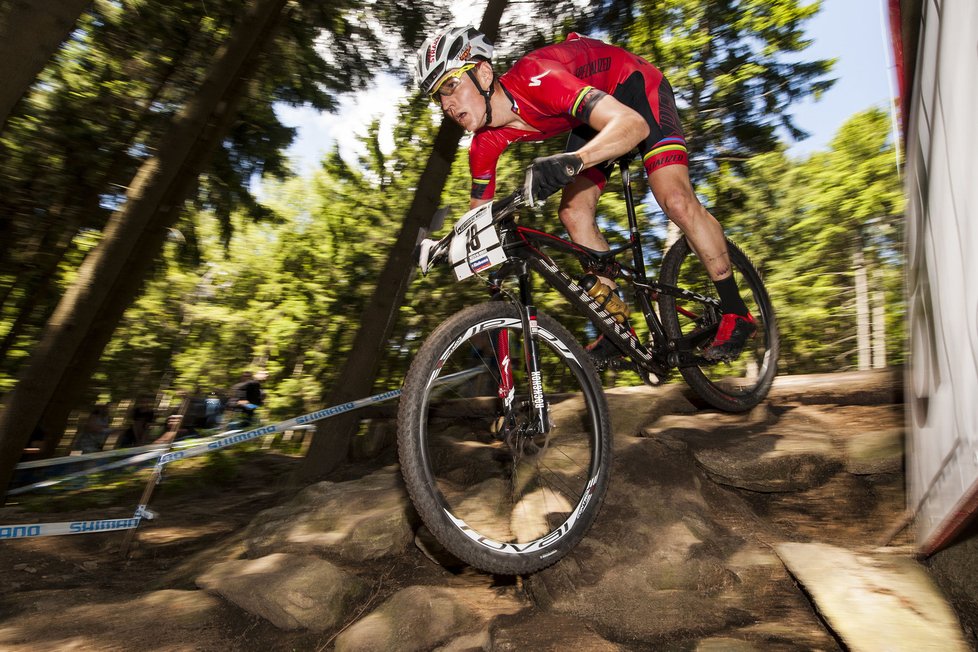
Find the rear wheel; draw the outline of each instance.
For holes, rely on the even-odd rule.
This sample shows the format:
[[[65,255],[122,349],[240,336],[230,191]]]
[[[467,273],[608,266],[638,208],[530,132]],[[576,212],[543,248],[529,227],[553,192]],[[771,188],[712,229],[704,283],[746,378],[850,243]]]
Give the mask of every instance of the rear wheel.
[[[607,487],[611,457],[611,435],[605,398],[598,377],[581,346],[564,328],[545,315],[538,315],[535,341],[538,349],[544,400],[549,408],[550,428],[542,432],[534,415],[523,347],[523,326],[516,307],[505,303],[489,303],[464,309],[440,326],[422,346],[405,379],[398,417],[398,446],[402,472],[415,507],[436,539],[457,557],[477,568],[500,574],[528,574],[558,561],[580,541],[595,519]],[[513,389],[510,402],[500,398],[500,385],[506,386],[506,364],[511,370]]]
[[[765,398],[776,375],[780,344],[778,327],[771,302],[760,275],[750,260],[736,245],[727,241],[734,276],[741,294],[757,325],[757,332],[748,342],[740,356],[729,362],[709,362],[698,355],[712,342],[720,317],[716,290],[704,267],[683,236],[672,246],[663,260],[660,278],[663,284],[678,287],[701,296],[675,297],[660,293],[659,304],[662,323],[669,339],[680,341],[680,354],[688,358],[680,367],[680,372],[688,384],[709,404],[725,411],[736,412],[749,410]]]

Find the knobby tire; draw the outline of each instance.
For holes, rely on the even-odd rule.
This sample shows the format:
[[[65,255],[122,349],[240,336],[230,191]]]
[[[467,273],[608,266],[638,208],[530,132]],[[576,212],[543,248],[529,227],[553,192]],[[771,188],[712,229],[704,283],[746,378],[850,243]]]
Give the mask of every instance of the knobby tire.
[[[548,435],[520,435],[520,428],[529,422],[529,384],[522,347],[522,324],[516,307],[503,301],[467,307],[439,326],[423,344],[405,377],[398,415],[398,454],[407,489],[422,520],[438,541],[460,560],[488,572],[511,575],[532,573],[560,560],[584,537],[598,513],[607,488],[611,461],[611,433],[607,405],[598,376],[582,347],[567,330],[545,314],[537,314],[537,336],[545,398],[553,425]],[[498,397],[499,377],[498,344],[501,332],[507,332],[516,393],[507,427],[501,426],[504,401]]]
[[[743,412],[751,409],[766,397],[777,373],[780,339],[776,318],[771,301],[760,274],[745,253],[728,239],[727,243],[733,272],[741,294],[757,323],[757,331],[738,358],[729,362],[710,363],[704,360],[699,366],[681,366],[680,371],[684,379],[704,401],[716,408],[730,412]],[[677,286],[711,297],[716,297],[716,291],[704,268],[683,236],[668,251],[662,263],[659,280],[666,285]],[[660,317],[669,339],[695,335],[699,331],[708,332],[715,324],[718,316],[694,301],[659,294]],[[701,341],[704,349],[711,338]]]

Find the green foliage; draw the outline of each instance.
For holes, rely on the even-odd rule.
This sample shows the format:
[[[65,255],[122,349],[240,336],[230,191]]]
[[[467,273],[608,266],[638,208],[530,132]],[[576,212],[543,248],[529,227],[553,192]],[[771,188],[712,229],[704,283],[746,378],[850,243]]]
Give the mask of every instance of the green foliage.
[[[265,417],[279,418],[317,409],[324,389],[337,381],[335,376],[353,341],[360,318],[418,178],[433,125],[428,107],[417,108],[420,119],[402,124],[397,131],[397,147],[388,157],[379,145],[379,125],[373,124],[363,141],[365,153],[356,166],[343,161],[336,149],[325,157],[322,168],[309,178],[265,182],[263,204],[275,219],[253,224],[242,212],[231,215],[235,236],[223,246],[220,221],[209,210],[189,218],[182,229],[194,228],[199,242],[200,266],[190,271],[178,263],[186,243],[172,242],[167,249],[165,266],[129,312],[102,360],[100,375],[113,397],[120,398],[139,391],[156,391],[158,383],[202,394],[227,391],[244,369],[265,368],[269,373]],[[393,357],[379,383],[399,384],[409,354],[417,344],[407,334],[390,344]],[[421,315],[444,314],[440,306],[434,314],[429,307]],[[446,292],[457,307],[460,298]],[[464,184],[460,170],[455,185]]]
[[[264,368],[270,372],[264,418],[275,419],[317,409],[353,343],[359,320],[418,182],[437,127],[430,103],[416,97],[403,106],[392,153],[384,153],[375,123],[363,140],[364,155],[349,164],[334,149],[309,178],[290,178],[283,153],[295,134],[275,117],[273,102],[332,109],[339,93],[357,90],[379,69],[404,73],[403,48],[416,45],[443,14],[424,3],[296,1],[250,83],[237,120],[205,173],[153,276],[105,350],[91,393],[111,402],[144,394],[225,392],[245,369]],[[872,267],[871,282],[886,292],[890,360],[902,356],[900,186],[892,171],[892,149],[886,141],[885,116],[873,111],[853,118],[827,151],[802,162],[788,160],[778,144],[778,127],[797,135],[790,121],[790,102],[826,90],[830,61],[793,62],[804,49],[801,26],[819,8],[792,0],[639,0],[592,4],[618,13],[596,13],[599,30],[663,68],[677,92],[700,186],[730,236],[750,251],[772,289],[784,333],[786,371],[828,371],[851,366],[853,325],[852,254],[859,249]],[[99,241],[106,218],[123,200],[134,171],[152,153],[175,112],[191,94],[240,13],[240,3],[223,0],[164,2],[157,0],[98,0],[0,135],[0,234],[5,244],[0,261],[0,391],[8,390],[51,310],[87,252]],[[375,385],[384,389],[396,387],[420,341],[453,311],[488,297],[478,280],[456,283],[445,269],[426,277],[405,269],[413,278]],[[540,20],[525,30],[503,27],[503,59],[553,40],[555,32],[578,28],[570,2],[541,4]],[[501,159],[497,186],[500,196],[517,187],[531,158],[563,149],[563,141],[513,146]],[[438,236],[468,209],[469,176],[465,155],[457,157],[443,197],[449,215]],[[614,178],[599,205],[598,222],[613,244],[625,241],[625,212]],[[585,342],[594,334],[560,297],[537,288],[539,307],[561,320]],[[662,256],[664,217],[640,206],[652,270]],[[553,201],[521,218],[535,227],[562,233]],[[252,194],[252,181],[263,175],[261,200]],[[574,273],[576,261],[562,261]]]
[[[0,134],[0,239],[5,243],[0,255],[0,391],[11,388],[18,370],[87,250],[88,241],[97,240],[110,213],[125,202],[128,185],[137,168],[155,152],[174,115],[196,92],[206,70],[242,15],[242,3],[226,0],[162,2],[158,0],[95,1]],[[397,48],[412,46],[429,17],[430,2],[344,0],[326,3],[307,1],[289,3],[271,48],[264,52],[251,76],[235,122],[199,181],[192,206],[218,219],[220,242],[229,245],[237,214],[253,222],[274,220],[276,216],[252,195],[250,185],[257,176],[283,177],[289,172],[283,153],[294,137],[294,129],[284,127],[274,114],[273,103],[306,104],[322,109],[334,109],[337,94],[357,89],[398,58]],[[186,245],[177,249],[178,257],[170,260],[194,268],[204,260],[199,232],[191,219],[179,228]],[[157,313],[164,324],[181,312],[179,305],[158,305]],[[323,41],[330,42],[328,57],[321,56]]]
[[[795,139],[807,135],[794,125],[789,112],[792,102],[810,95],[816,98],[834,83],[825,77],[832,65],[832,60],[803,61],[796,58],[810,43],[803,38],[803,24],[819,10],[820,1],[804,4],[797,0],[631,0],[627,2],[599,2],[596,23],[611,26],[608,35],[619,44],[644,57],[662,70],[674,90],[691,155],[691,175],[699,181],[723,160],[737,166],[754,155],[773,150],[779,141],[779,127]]]

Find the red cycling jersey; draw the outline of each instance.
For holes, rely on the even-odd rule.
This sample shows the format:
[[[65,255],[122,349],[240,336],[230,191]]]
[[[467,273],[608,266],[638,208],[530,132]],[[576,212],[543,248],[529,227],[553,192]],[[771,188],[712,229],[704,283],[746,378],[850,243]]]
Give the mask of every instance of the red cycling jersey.
[[[685,147],[670,87],[659,70],[643,59],[623,49],[572,32],[564,42],[538,49],[521,58],[510,70],[497,79],[514,104],[512,110],[526,123],[538,131],[526,131],[512,126],[484,127],[476,132],[470,145],[469,160],[473,182],[472,198],[489,200],[494,194],[497,161],[504,150],[514,142],[544,140],[586,124],[594,103],[608,93],[640,112],[650,123],[651,133],[642,146],[647,170],[674,163],[686,164]],[[604,184],[601,176],[592,176],[596,183]]]

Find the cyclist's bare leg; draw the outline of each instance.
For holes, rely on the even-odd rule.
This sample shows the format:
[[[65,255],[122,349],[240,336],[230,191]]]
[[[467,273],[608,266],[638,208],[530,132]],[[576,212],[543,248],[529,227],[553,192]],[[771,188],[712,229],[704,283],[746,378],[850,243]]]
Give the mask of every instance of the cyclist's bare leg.
[[[595,215],[597,202],[602,190],[589,179],[583,175],[577,177],[573,182],[564,188],[558,213],[573,242],[597,251],[609,251],[609,246],[596,224]],[[602,282],[611,287],[615,287],[615,282],[605,277],[599,277]]]
[[[655,170],[649,177],[649,183],[657,202],[667,215],[683,232],[713,281],[718,281],[731,275],[730,260],[722,228],[718,221],[700,203],[693,190],[688,173],[688,168],[683,165],[669,165]]]

